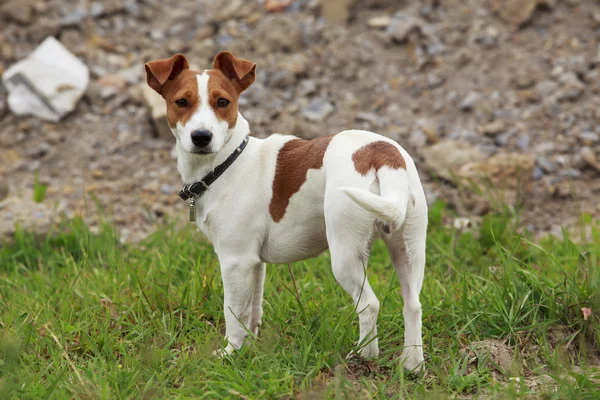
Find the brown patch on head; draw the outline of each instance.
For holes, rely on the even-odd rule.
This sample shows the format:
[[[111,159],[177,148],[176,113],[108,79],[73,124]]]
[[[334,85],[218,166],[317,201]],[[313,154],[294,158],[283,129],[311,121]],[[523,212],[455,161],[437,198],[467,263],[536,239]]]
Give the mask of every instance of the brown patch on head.
[[[364,176],[373,169],[377,171],[384,166],[394,169],[406,169],[406,164],[404,159],[397,147],[390,143],[385,141],[375,141],[364,146],[357,150],[352,156],[355,168],[357,172]]]
[[[207,72],[209,76],[208,84],[209,104],[213,109],[217,117],[218,118],[227,122],[230,129],[232,129],[236,124],[238,112],[238,101],[240,93],[241,93],[234,83],[230,80],[219,70],[211,70]],[[225,107],[219,107],[218,103],[219,99],[225,99],[230,103]]]
[[[320,169],[323,164],[323,158],[326,150],[334,135],[327,136],[307,141],[307,140],[296,139],[286,142],[280,150],[278,154],[274,180],[273,183],[273,193],[269,208],[270,215],[275,222],[279,222],[284,217],[289,201],[293,194],[299,191],[302,185],[306,181],[308,169]]]
[[[197,77],[201,72],[193,71],[188,69],[180,74],[173,80],[167,82],[163,87],[162,94],[165,99],[167,108],[167,120],[171,128],[175,128],[177,123],[185,124],[199,108],[201,100],[198,91],[198,82]],[[187,105],[183,106],[178,105],[176,102],[184,98],[187,101]]]

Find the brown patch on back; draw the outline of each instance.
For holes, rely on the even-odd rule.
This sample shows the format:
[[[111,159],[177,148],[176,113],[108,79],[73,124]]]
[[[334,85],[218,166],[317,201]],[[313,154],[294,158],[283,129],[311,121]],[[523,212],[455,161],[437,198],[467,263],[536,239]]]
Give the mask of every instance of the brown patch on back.
[[[231,80],[226,77],[220,70],[211,70],[207,72],[209,76],[208,84],[209,102],[210,105],[219,119],[227,121],[229,128],[231,129],[236,126],[238,111],[238,100],[240,93],[239,88],[234,85]],[[224,108],[217,107],[217,103],[220,97],[230,101],[230,104]]]
[[[306,181],[308,169],[318,169],[322,168],[324,155],[327,148],[334,135],[331,135],[311,140],[294,139],[285,143],[278,153],[275,175],[273,183],[273,193],[269,208],[270,214],[275,222],[279,222],[284,217],[289,201],[293,194],[299,191],[302,185]]]
[[[176,78],[165,83],[162,89],[162,94],[165,99],[167,108],[167,120],[170,127],[175,128],[177,122],[186,123],[198,109],[200,105],[200,99],[198,91],[197,75],[201,72],[189,70],[184,70]],[[187,107],[179,107],[174,101],[184,98],[188,101]]]
[[[352,159],[357,172],[364,176],[373,169],[377,171],[384,166],[394,169],[406,169],[406,164],[404,159],[397,147],[390,143],[385,141],[375,141],[360,148],[352,155]]]

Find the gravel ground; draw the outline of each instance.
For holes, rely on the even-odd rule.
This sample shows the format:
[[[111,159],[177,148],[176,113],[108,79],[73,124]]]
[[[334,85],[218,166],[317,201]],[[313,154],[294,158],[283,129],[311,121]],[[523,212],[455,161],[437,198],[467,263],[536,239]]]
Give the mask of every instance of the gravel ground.
[[[0,73],[32,51],[47,35],[53,35],[90,67],[92,84],[74,112],[58,124],[13,116],[6,106],[6,90],[0,88],[0,235],[11,236],[15,220],[45,231],[56,214],[79,215],[96,227],[100,210],[111,215],[125,240],[138,240],[168,215],[185,216],[187,205],[177,198],[180,180],[172,154],[173,138],[157,137],[139,87],[144,84],[143,62],[183,52],[193,64],[208,69],[216,52],[225,50],[258,63],[257,81],[241,99],[241,109],[255,136],[264,137],[276,131],[311,138],[350,128],[373,130],[398,140],[416,159],[430,201],[441,199],[451,204],[460,216],[476,220],[494,207],[499,198],[522,205],[523,225],[538,233],[560,233],[560,225],[572,226],[581,212],[600,215],[600,204],[595,199],[600,192],[600,110],[600,2],[579,0],[447,0],[363,1],[331,0],[340,7],[347,5],[347,13],[322,10],[317,1],[295,0],[286,10],[268,13],[273,1],[141,1],[0,0]],[[39,205],[32,202],[33,179],[36,169],[41,183],[49,185],[45,201]]]

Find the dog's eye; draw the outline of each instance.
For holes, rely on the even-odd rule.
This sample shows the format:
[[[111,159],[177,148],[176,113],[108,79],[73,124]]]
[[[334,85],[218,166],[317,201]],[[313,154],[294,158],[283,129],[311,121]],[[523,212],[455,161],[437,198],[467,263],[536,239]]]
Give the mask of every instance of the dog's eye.
[[[188,103],[186,99],[182,98],[175,101],[176,104],[180,107],[186,107]]]
[[[217,102],[217,106],[221,108],[223,108],[227,107],[230,103],[230,101],[226,99],[222,98],[219,98]]]

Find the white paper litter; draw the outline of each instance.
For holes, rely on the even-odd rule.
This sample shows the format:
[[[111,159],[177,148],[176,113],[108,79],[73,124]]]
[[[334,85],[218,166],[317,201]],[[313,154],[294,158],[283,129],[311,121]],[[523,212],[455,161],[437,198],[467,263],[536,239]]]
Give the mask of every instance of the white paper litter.
[[[3,83],[9,91],[8,104],[11,111],[18,115],[33,115],[48,121],[58,122],[64,116],[73,111],[81,97],[85,92],[89,82],[89,68],[68,50],[54,37],[48,37],[27,57],[7,69],[2,76]]]

